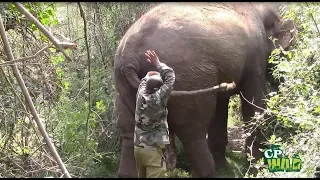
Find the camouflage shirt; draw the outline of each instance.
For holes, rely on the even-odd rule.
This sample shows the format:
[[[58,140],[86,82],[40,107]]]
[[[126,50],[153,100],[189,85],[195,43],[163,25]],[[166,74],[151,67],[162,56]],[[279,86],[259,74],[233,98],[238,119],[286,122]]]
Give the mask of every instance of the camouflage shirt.
[[[168,115],[167,107],[167,103],[175,81],[175,74],[172,68],[168,67],[165,63],[160,63],[157,67],[160,73],[164,83],[155,93],[151,94],[146,93],[146,77],[143,78],[139,86],[137,94],[135,116],[135,121],[134,144],[139,146],[143,145],[152,146],[163,146],[166,144],[170,144],[169,139],[169,133],[167,119],[167,113]]]

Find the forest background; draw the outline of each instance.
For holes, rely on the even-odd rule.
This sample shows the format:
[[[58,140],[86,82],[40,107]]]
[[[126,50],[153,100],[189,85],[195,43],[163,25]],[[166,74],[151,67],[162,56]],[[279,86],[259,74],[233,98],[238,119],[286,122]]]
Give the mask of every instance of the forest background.
[[[48,134],[72,177],[116,177],[118,168],[121,140],[119,131],[116,125],[116,118],[114,110],[114,96],[113,69],[114,55],[118,44],[128,28],[144,13],[158,3],[116,3],[112,2],[72,3],[47,3],[33,2],[21,4],[37,19],[60,41],[73,42],[77,44],[77,48],[65,50],[68,59],[61,53],[52,48],[48,48],[29,60],[18,62],[17,66],[25,83],[40,119],[43,123]],[[263,162],[255,165],[263,168],[258,172],[258,177],[311,177],[316,164],[320,159],[320,130],[319,126],[320,118],[320,111],[319,74],[320,70],[319,51],[319,3],[300,3],[290,3],[281,10],[284,19],[292,19],[296,22],[297,33],[295,44],[290,50],[276,49],[269,58],[269,62],[274,66],[273,76],[281,81],[278,92],[270,92],[267,99],[268,106],[264,113],[272,114],[271,120],[262,118],[258,115],[259,120],[257,126],[264,131],[268,143],[279,143],[286,152],[299,154],[303,162],[301,171],[292,173],[270,173]],[[11,67],[4,63],[8,58],[1,42],[0,56],[0,177],[61,177],[61,170],[52,155],[41,134],[24,97],[23,92]],[[5,10],[1,13],[8,40],[15,58],[31,56],[43,48],[51,44],[47,37],[24,15],[11,3],[1,3],[0,7]],[[229,133],[228,160],[227,166],[218,172],[218,177],[248,177],[243,173],[243,139],[238,135],[245,128],[241,121],[240,97],[235,95],[229,105],[229,116],[228,129]],[[177,140],[178,161],[176,170],[166,172],[168,177],[189,177],[190,164],[178,139]]]

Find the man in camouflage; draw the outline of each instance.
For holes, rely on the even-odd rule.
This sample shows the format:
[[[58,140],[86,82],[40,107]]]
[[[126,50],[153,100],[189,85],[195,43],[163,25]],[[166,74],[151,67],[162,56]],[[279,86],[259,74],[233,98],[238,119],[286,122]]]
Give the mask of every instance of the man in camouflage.
[[[171,93],[175,96],[184,96],[195,95],[206,92],[226,91],[236,88],[234,83],[224,83],[210,88],[192,91],[172,91],[175,80],[175,74],[172,68],[169,67],[165,64],[160,62],[159,59],[154,51],[147,51],[145,55],[147,56],[147,61],[156,66],[159,72],[153,71],[148,72],[146,76],[142,79],[138,89],[136,103],[135,117],[136,125],[135,123],[134,142],[135,147],[134,150],[134,154],[136,161],[137,172],[139,178],[161,178],[165,177],[166,165],[162,150],[164,149],[166,145],[170,144],[169,137],[169,133],[167,119],[167,102]],[[160,78],[163,77],[164,81]]]
[[[158,68],[159,72],[151,71],[143,78],[139,86],[137,94],[135,117],[136,125],[135,124],[134,142],[135,148],[134,153],[136,160],[136,164],[139,178],[165,177],[166,164],[164,158],[162,150],[166,144],[169,144],[169,134],[167,120],[167,116],[168,112],[166,106],[175,81],[175,75],[173,69],[160,62],[155,52],[147,51],[146,56],[148,57],[147,61],[154,65]],[[161,77],[164,77],[164,83],[163,81]]]

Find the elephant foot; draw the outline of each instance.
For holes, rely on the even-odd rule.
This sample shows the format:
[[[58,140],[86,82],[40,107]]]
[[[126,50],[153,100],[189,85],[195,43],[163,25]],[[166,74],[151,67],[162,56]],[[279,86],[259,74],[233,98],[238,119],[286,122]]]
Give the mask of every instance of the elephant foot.
[[[242,173],[247,176],[251,176],[256,177],[258,173],[258,169],[257,168],[248,166],[249,167],[244,168]]]
[[[205,139],[197,140],[189,140],[191,139],[186,140],[181,138],[184,147],[187,155],[190,161],[191,161],[191,165],[193,170],[193,176],[195,175],[198,177],[215,177],[216,175],[215,170],[215,166],[213,158],[210,152]]]
[[[253,165],[255,164],[261,159],[263,155],[259,150],[255,150],[253,154],[253,157],[256,158],[251,161],[251,162],[247,160],[247,157],[245,160],[245,165],[244,172],[245,170],[244,175],[246,172],[248,176],[250,175],[254,177],[258,174],[258,169]]]
[[[174,170],[176,167],[176,156],[172,156],[168,155],[166,157],[166,166],[168,170]]]
[[[216,178],[216,171],[211,171],[213,172],[210,172],[207,176],[201,177],[199,178]]]
[[[191,174],[193,178],[199,178],[197,174],[196,173],[195,169],[193,168],[191,168]]]
[[[314,174],[313,173],[314,178],[320,178],[320,164],[318,164],[315,169]]]
[[[173,133],[169,134],[169,136],[170,144],[166,145],[165,152],[166,162],[166,166],[168,170],[174,170],[176,167],[177,157],[175,149],[175,143],[174,134]]]
[[[202,177],[198,176],[194,169],[192,167],[191,172],[192,178],[216,178],[216,171],[213,171],[211,172],[207,175]]]
[[[254,160],[251,161],[251,163],[250,165],[250,161],[247,160],[247,157],[244,162],[245,166],[243,169],[243,174],[248,175],[246,176],[252,175],[250,176],[256,177],[258,173],[258,170],[260,170],[255,167],[254,166],[261,157],[262,156],[256,156]]]
[[[123,139],[122,146],[121,156],[120,161],[118,173],[118,177],[121,178],[137,178],[136,161],[135,163],[134,151],[133,147],[134,147],[133,143],[133,139]]]
[[[134,176],[126,174],[118,174],[118,178],[137,178],[137,176]]]
[[[226,157],[222,157],[214,159],[215,164],[215,168],[217,172],[219,170],[226,166],[227,162]]]
[[[250,135],[252,136],[248,136],[246,139],[245,144],[246,149],[245,150],[246,154],[249,154],[255,158],[250,161],[247,160],[248,156],[246,156],[247,158],[245,159],[246,163],[246,168],[247,175],[253,175],[254,177],[258,174],[258,170],[260,170],[253,166],[255,164],[263,158],[266,163],[266,161],[263,157],[263,152],[260,151],[260,149],[264,149],[265,147],[262,143],[261,145],[262,139],[262,135],[260,131],[257,130]]]
[[[211,151],[211,153],[213,157],[215,165],[215,169],[218,170],[222,168],[227,164],[227,160],[225,154],[225,149],[221,149],[219,150],[215,149]],[[220,146],[225,147],[225,145],[216,145],[213,147],[218,147]]]

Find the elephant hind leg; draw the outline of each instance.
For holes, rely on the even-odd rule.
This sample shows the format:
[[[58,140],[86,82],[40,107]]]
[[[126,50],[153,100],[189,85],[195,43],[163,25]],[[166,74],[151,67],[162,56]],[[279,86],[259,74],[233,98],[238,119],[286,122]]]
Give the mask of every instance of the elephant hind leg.
[[[132,113],[123,102],[120,96],[121,95],[117,95],[115,102],[116,112],[118,116],[118,126],[120,130],[122,137],[121,156],[120,160],[120,164],[118,172],[118,177],[123,178],[135,178],[137,177],[137,173],[134,155],[134,145],[133,141],[134,131],[134,116]]]
[[[216,109],[215,114],[212,119],[208,130],[208,142],[209,148],[213,157],[216,167],[217,170],[225,166],[226,162],[227,162],[226,157],[226,148],[228,141],[227,127],[228,113],[228,108],[229,98],[224,99],[218,98],[217,99],[217,105]]]
[[[193,177],[204,178],[215,178],[216,176],[215,166],[214,163],[213,158],[210,152],[205,139],[203,138],[204,139],[194,140],[190,141],[190,140],[185,141],[181,141],[183,145],[188,157],[192,164],[192,173]]]
[[[168,108],[169,112],[168,117],[169,128],[172,128],[175,133],[181,142],[183,146],[189,161],[191,163],[192,169],[195,173],[192,173],[193,177],[196,173],[196,177],[215,177],[216,173],[213,158],[208,147],[206,136],[208,129],[209,124],[212,117],[212,111],[215,107],[216,103],[216,98],[213,93],[210,93],[195,97],[184,98],[170,97],[168,104]]]

